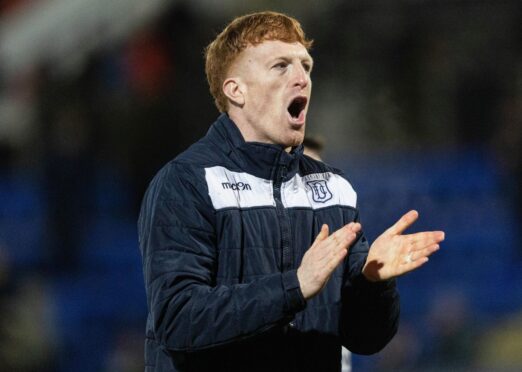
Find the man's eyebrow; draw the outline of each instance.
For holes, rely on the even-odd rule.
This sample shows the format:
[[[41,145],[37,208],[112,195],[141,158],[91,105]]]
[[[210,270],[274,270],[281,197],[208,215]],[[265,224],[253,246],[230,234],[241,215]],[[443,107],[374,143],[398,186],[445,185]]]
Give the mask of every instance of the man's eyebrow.
[[[280,60],[282,60],[286,62],[290,62],[291,60],[291,58],[285,55],[282,55],[278,56],[273,56],[269,61],[270,63],[273,62]]]
[[[281,56],[277,56],[270,58],[269,63],[272,63],[279,60],[282,60],[286,62],[291,62],[293,58],[293,57],[286,55],[279,55]],[[313,65],[314,63],[314,61],[312,57],[310,56],[304,56],[298,58],[303,62],[308,62]]]

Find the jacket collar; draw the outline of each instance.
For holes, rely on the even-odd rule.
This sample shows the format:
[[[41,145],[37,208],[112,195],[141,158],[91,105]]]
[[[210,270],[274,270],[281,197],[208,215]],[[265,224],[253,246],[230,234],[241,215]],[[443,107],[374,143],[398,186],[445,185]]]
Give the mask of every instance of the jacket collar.
[[[246,142],[237,126],[229,117],[226,113],[222,113],[211,127],[207,134],[213,142],[225,152],[231,160],[243,170],[258,177],[266,179],[274,179],[276,169],[280,166],[284,166],[287,170],[285,179],[291,178],[298,171],[299,163],[303,153],[303,146],[302,144],[292,149],[290,153],[286,152],[282,146],[264,143],[254,142]]]

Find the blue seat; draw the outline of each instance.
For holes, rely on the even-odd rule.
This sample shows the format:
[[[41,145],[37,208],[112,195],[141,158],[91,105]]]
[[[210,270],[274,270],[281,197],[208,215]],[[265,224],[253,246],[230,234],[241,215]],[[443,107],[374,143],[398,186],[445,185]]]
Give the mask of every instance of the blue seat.
[[[95,270],[113,270],[116,268],[127,268],[141,272],[141,257],[139,252],[137,230],[136,222],[112,218],[98,218],[92,226],[88,227],[81,243],[80,264],[84,269]]]
[[[38,179],[29,175],[21,174],[20,175],[0,176],[0,247],[5,250],[12,265],[16,268],[26,269],[35,267],[44,259],[44,247],[42,243],[44,239],[46,207]]]

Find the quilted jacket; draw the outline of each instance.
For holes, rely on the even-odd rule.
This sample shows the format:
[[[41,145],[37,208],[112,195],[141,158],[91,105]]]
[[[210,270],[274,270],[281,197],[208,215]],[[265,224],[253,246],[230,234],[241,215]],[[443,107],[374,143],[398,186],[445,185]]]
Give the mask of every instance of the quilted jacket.
[[[361,273],[368,251],[368,243],[363,233],[359,234],[344,262],[337,268],[322,291],[308,302],[303,298],[296,273],[305,252],[311,246],[323,223],[328,224],[331,232],[350,222],[359,220],[355,191],[340,171],[304,155],[302,145],[287,153],[279,146],[245,141],[237,127],[226,114],[222,114],[204,137],[161,169],[151,183],[144,197],[138,225],[149,313],[147,321],[145,348],[145,371],[341,371],[341,344],[355,353],[368,354],[377,352],[387,344],[398,328],[399,298],[395,281],[369,283]]]

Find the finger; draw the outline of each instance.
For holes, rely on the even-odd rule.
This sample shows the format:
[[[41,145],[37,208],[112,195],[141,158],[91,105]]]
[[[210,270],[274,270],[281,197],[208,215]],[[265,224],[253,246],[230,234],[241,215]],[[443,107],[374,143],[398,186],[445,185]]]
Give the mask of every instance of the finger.
[[[351,230],[351,231],[355,233],[359,233],[362,229],[362,225],[361,224],[357,222],[358,223],[351,223],[347,225]]]
[[[331,255],[335,254],[340,250],[347,250],[352,243],[356,238],[356,233],[355,233],[348,229],[343,230],[345,231],[341,231],[337,234],[333,234],[325,241],[322,249],[329,253],[326,257],[330,257]]]
[[[434,253],[440,249],[440,246],[437,244],[432,244],[427,247],[421,250],[416,251],[411,253],[411,260],[414,261],[418,260],[422,258],[427,257]]]
[[[346,227],[348,226],[344,226],[336,231],[326,238],[321,241],[321,248],[324,249],[331,249],[332,246],[337,246],[341,244],[343,244],[343,242],[346,236],[349,232],[350,230]]]
[[[335,260],[335,256],[341,252],[348,252],[348,242],[343,244],[333,240],[327,242],[321,247],[316,256],[317,260],[319,264],[325,266],[329,265],[329,261]]]
[[[401,234],[418,219],[418,212],[414,210],[412,210],[402,216],[398,221],[387,230],[387,232],[393,235],[399,235]]]
[[[361,224],[352,222],[340,228],[323,241],[319,243],[318,247],[321,253],[318,252],[316,257],[319,264],[327,266],[331,263],[340,252],[343,254],[347,253],[349,247],[357,237],[356,232],[361,231]]]
[[[346,249],[341,249],[335,253],[327,263],[326,266],[326,271],[327,276],[328,278],[339,265],[343,261],[347,254],[348,250]]]
[[[329,228],[327,224],[323,224],[321,227],[321,229],[316,239],[317,240],[321,241],[327,238],[329,234]]]
[[[412,260],[408,262],[403,264],[401,268],[403,272],[399,274],[399,276],[417,269],[429,261],[429,257],[422,257],[416,260]]]
[[[328,236],[329,232],[329,228],[327,224],[323,224],[319,233],[316,237],[313,244],[311,248],[315,247],[316,246],[321,242],[325,240]]]
[[[351,222],[337,230],[331,237],[333,241],[334,241],[339,245],[351,244],[354,239],[356,235],[362,228],[360,223]]]
[[[348,225],[338,230],[324,241],[322,243],[321,251],[325,255],[318,257],[318,261],[323,265],[328,266],[332,260],[335,261],[337,256],[340,252],[343,254],[347,252],[350,244],[356,239],[356,234],[351,229]]]
[[[431,232],[424,232],[408,235],[408,243],[411,247],[412,250],[418,250],[423,249],[430,245],[442,242],[444,240],[445,236],[444,232],[440,231],[435,231]]]

